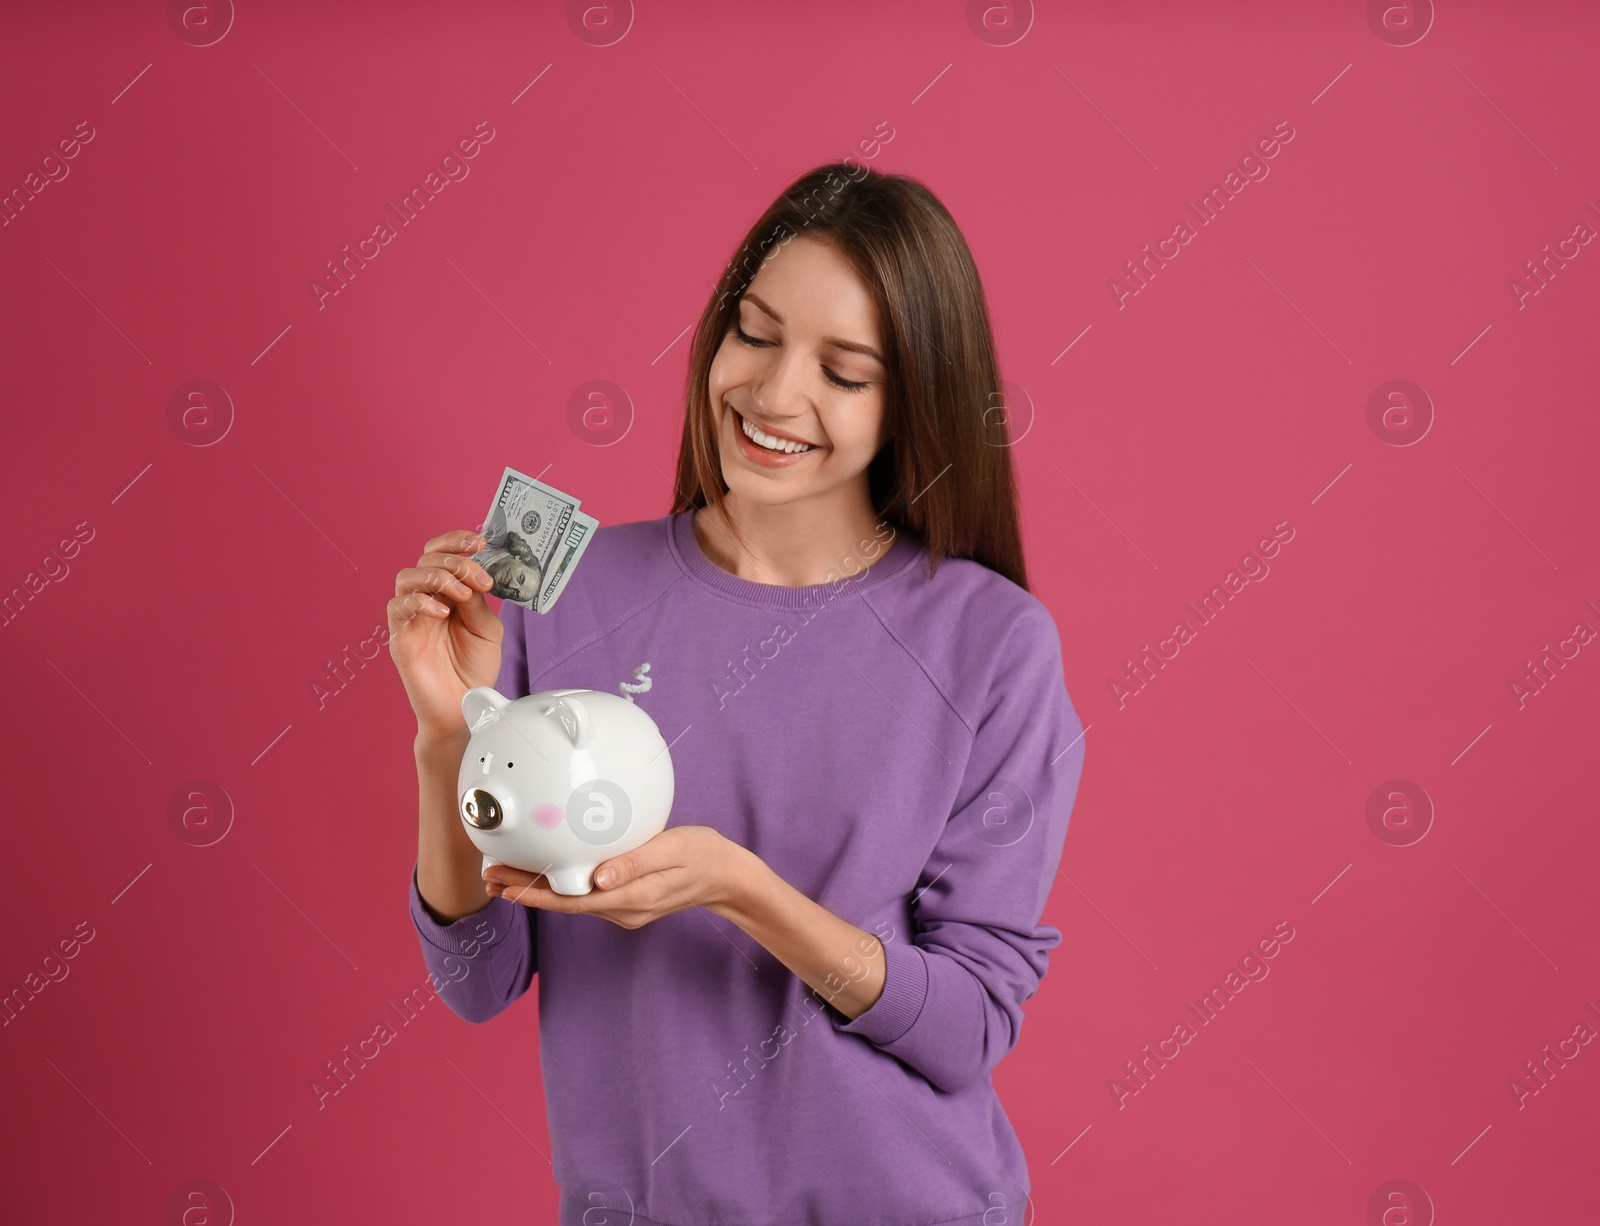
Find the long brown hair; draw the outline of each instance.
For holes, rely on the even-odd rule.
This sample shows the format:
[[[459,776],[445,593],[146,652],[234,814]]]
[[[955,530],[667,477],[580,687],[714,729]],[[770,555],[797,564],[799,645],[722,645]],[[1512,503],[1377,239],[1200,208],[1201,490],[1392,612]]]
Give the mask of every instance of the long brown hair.
[[[725,493],[708,386],[713,358],[736,321],[740,298],[767,257],[796,236],[831,242],[870,288],[877,304],[888,372],[885,408],[886,442],[867,469],[870,498],[881,519],[927,545],[930,577],[944,556],[976,560],[1028,591],[1019,527],[1018,502],[994,341],[980,278],[966,242],[945,206],[919,181],[854,162],[819,166],[793,182],[751,227],[721,277],[697,324],[687,377],[686,410],[671,513],[714,504],[721,511]]]

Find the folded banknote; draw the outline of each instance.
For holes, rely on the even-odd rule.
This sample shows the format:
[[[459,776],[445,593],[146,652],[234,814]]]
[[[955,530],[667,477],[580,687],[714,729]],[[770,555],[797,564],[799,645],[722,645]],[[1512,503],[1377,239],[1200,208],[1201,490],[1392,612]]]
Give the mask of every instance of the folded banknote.
[[[481,529],[487,545],[472,557],[495,579],[490,593],[543,614],[552,607],[561,594],[600,524],[579,510],[579,500],[507,466],[492,501],[489,514]]]

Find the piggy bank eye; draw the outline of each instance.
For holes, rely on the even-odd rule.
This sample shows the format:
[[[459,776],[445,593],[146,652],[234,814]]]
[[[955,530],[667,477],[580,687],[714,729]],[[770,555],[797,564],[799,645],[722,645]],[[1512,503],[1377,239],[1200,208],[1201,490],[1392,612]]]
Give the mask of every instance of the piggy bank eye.
[[[514,762],[507,761],[507,769],[514,767]]]

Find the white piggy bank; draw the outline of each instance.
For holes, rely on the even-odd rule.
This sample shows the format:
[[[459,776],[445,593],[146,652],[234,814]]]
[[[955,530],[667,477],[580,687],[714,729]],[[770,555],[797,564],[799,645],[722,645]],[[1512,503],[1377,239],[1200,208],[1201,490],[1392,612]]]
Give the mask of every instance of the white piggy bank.
[[[471,737],[458,776],[459,811],[469,836],[488,864],[497,863],[545,875],[551,888],[559,894],[580,895],[591,892],[593,871],[600,862],[639,846],[665,829],[674,796],[674,773],[668,748],[653,720],[642,708],[617,695],[588,689],[549,689],[511,701],[490,687],[473,687],[464,695],[462,705]]]

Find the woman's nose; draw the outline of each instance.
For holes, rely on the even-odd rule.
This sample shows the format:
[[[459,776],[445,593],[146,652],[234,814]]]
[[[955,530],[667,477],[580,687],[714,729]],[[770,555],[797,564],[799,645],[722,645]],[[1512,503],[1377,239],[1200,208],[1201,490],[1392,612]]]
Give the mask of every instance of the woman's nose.
[[[804,364],[797,354],[770,357],[770,364],[759,379],[751,384],[752,401],[756,411],[775,423],[797,416],[796,403],[803,395]]]

